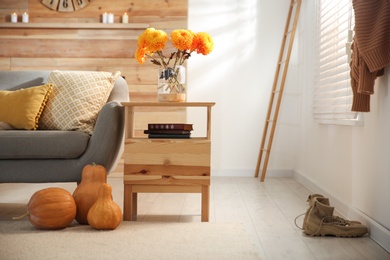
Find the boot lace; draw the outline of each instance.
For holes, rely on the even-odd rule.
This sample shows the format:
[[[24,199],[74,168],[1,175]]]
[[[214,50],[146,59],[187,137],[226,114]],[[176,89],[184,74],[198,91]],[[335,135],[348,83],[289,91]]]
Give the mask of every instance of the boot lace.
[[[347,226],[351,225],[351,221],[345,219],[338,216],[324,216],[326,217],[322,218],[321,222],[316,232],[313,234],[311,235],[314,236],[318,234],[318,233],[321,229],[324,223],[329,224],[335,224],[341,226]],[[306,214],[304,213],[302,213],[295,218],[294,222],[295,226],[302,230],[303,230],[303,228],[299,226],[298,227],[297,220],[298,218]]]
[[[351,223],[351,221],[345,219],[338,216],[327,216],[323,218],[322,218],[321,222],[317,230],[314,234],[311,234],[311,236],[313,236],[317,235],[320,231],[324,223],[329,224],[333,224],[341,226],[349,226]]]
[[[297,219],[302,216],[306,214],[304,213],[303,213],[299,215],[295,218],[294,223],[296,227],[302,230],[303,230],[303,228],[299,226],[298,227],[297,220]]]
[[[338,216],[326,216],[328,217],[324,217],[322,220],[323,223],[329,223],[338,225],[343,226],[349,226],[351,223],[351,221],[345,219]]]

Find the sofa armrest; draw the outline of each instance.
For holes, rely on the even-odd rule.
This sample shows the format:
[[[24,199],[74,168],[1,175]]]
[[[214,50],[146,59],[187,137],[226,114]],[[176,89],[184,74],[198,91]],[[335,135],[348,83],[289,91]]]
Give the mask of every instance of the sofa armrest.
[[[80,159],[80,163],[84,165],[89,164],[93,162],[102,165],[110,172],[116,161],[118,156],[120,156],[123,149],[124,123],[124,108],[116,102],[108,102],[103,107],[99,113],[93,132],[85,152]]]

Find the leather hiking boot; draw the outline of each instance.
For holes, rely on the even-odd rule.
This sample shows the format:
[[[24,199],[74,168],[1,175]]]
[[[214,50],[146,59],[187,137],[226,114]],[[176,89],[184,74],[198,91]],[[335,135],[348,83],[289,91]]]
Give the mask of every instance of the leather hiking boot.
[[[304,233],[311,236],[325,236],[348,237],[356,237],[365,235],[368,231],[366,226],[357,221],[350,221],[337,216],[333,216],[334,208],[329,205],[329,201],[327,198],[319,197],[315,197],[310,200],[312,204],[307,213],[306,221],[303,226]]]

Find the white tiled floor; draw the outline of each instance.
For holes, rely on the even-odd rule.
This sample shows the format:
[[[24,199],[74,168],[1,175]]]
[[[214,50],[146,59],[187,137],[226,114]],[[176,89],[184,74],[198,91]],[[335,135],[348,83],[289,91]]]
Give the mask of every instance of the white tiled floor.
[[[211,185],[210,206],[210,222],[242,222],[263,259],[376,259],[381,260],[390,259],[390,254],[373,241],[370,237],[352,238],[317,237],[308,237],[302,234],[301,230],[295,226],[294,219],[300,214],[305,212],[307,208],[306,199],[311,192],[292,178],[268,178],[262,184],[258,179],[251,177],[213,177]],[[139,194],[138,209],[138,221],[168,221],[183,222],[200,221],[200,194]],[[77,184],[54,184],[0,184],[0,221],[23,214],[27,203],[32,194],[41,188],[57,186],[67,189],[72,193]],[[113,174],[107,179],[113,188],[113,198],[121,207],[123,202],[123,181],[119,174]],[[302,218],[299,218],[297,224],[302,224]]]

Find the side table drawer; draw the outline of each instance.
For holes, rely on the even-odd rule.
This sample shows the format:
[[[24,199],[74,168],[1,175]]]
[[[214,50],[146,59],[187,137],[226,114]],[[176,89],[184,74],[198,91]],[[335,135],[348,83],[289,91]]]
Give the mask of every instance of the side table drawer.
[[[145,183],[149,184],[190,185],[210,185],[210,158],[211,144],[210,140],[203,139],[130,139],[125,141],[124,162],[124,172],[125,182],[129,182],[139,184]]]

